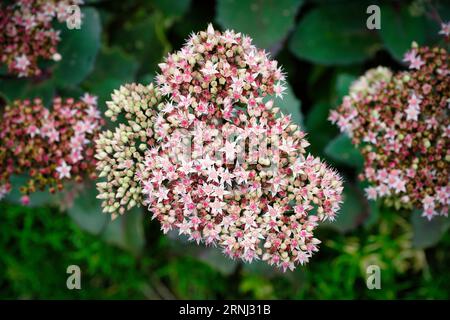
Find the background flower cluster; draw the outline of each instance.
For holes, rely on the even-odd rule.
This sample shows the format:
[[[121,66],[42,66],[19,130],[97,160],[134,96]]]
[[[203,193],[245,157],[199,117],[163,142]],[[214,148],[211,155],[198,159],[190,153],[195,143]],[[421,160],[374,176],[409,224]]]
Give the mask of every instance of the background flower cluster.
[[[369,199],[386,198],[386,204],[401,208],[419,208],[429,220],[437,215],[448,216],[450,200],[450,122],[449,118],[450,100],[450,58],[446,50],[440,47],[419,47],[415,43],[410,51],[405,53],[404,61],[408,64],[409,70],[400,72],[394,75],[389,69],[380,67],[370,70],[350,87],[349,95],[344,97],[342,105],[331,112],[330,119],[352,138],[352,141],[360,147],[365,160],[365,168],[362,176],[374,185],[366,188],[366,194]],[[443,24],[442,33],[446,33],[447,24]]]
[[[54,19],[64,24],[70,17],[70,6],[83,4],[83,0],[19,0],[0,4],[0,29],[2,32],[0,35],[0,62],[7,66],[9,73],[22,77],[38,76],[43,72],[37,63],[46,60],[60,61],[62,57],[58,52],[57,47],[60,40],[60,31],[54,29],[52,24]]]
[[[95,178],[95,166],[93,140],[97,137],[103,121],[97,106],[97,98],[86,94],[78,102],[71,98],[67,99],[58,98],[54,99],[51,112],[45,107],[40,99],[28,100],[17,100],[7,106],[1,118],[0,131],[0,196],[4,198],[11,190],[10,176],[23,174],[28,176],[27,183],[19,188],[24,195],[21,199],[23,204],[29,204],[29,194],[39,190],[49,189],[50,193],[63,189],[63,182],[69,178],[80,183],[84,176]]]

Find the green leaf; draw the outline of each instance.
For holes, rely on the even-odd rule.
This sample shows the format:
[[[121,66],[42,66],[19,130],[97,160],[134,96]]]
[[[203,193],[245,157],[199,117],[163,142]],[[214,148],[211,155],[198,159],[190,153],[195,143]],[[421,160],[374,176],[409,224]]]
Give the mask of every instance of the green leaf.
[[[437,244],[445,233],[446,233],[450,225],[450,221],[447,217],[439,216],[433,217],[430,221],[425,217],[421,217],[422,213],[418,210],[414,210],[411,216],[411,221],[413,228],[413,238],[412,242],[414,247],[423,249],[431,247]]]
[[[309,11],[299,23],[290,41],[290,49],[297,57],[311,61],[315,63],[327,65],[339,64],[343,65],[362,62],[373,55],[379,46],[376,36],[367,29],[365,23],[366,23],[365,14],[366,7],[359,4],[351,3],[345,5],[345,10],[339,5],[324,5]],[[355,19],[355,17],[361,17],[361,19]]]
[[[308,131],[307,139],[311,144],[310,148],[312,153],[317,154],[321,153],[328,143],[330,141],[331,141],[338,131],[334,126],[331,126],[328,120],[329,112],[331,105],[327,102],[319,102],[314,104],[309,112],[306,117],[305,126],[307,133]]]
[[[51,102],[54,96],[55,92],[55,88],[53,82],[51,81],[34,82],[29,80],[21,79],[10,79],[6,80],[0,80],[0,90],[2,94],[10,103],[18,99],[29,99],[40,98],[43,100],[44,104],[48,106]]]
[[[199,260],[203,261],[214,269],[220,271],[224,275],[229,275],[233,273],[237,265],[237,261],[230,258],[224,255],[219,248],[214,248],[211,247],[207,248],[203,248],[198,256]]]
[[[381,6],[381,27],[379,33],[386,47],[393,57],[399,61],[402,61],[404,53],[411,48],[411,43],[415,41],[423,45],[426,37],[426,30],[427,22],[425,16],[412,16],[407,6],[403,6],[396,8],[389,4]]]
[[[275,106],[279,107],[281,111],[285,114],[290,114],[293,122],[298,125],[302,128],[304,127],[303,120],[303,116],[301,112],[301,102],[296,96],[292,88],[289,83],[286,83],[286,90],[284,95],[282,99],[277,97],[275,100]]]
[[[110,99],[111,92],[122,84],[134,81],[138,67],[138,63],[134,60],[132,56],[128,55],[115,46],[114,48],[102,48],[98,56],[97,62],[93,71],[84,83],[84,87],[90,92],[93,93],[99,97],[98,105],[103,108],[106,101]]]
[[[364,212],[364,199],[360,192],[357,188],[352,185],[348,183],[344,183],[343,203],[334,222],[327,222],[323,224],[327,226],[340,232],[345,233],[354,229],[362,223]]]
[[[145,243],[143,226],[144,220],[143,211],[139,208],[135,208],[116,218],[114,221],[109,220],[105,229],[101,237],[107,242],[114,244],[133,253],[135,255],[140,255]]]
[[[372,200],[367,200],[368,199],[365,200],[368,213],[368,214],[364,222],[364,228],[369,229],[373,226],[378,223],[382,214],[382,209],[386,209],[382,207],[382,203],[380,200],[376,201]],[[360,191],[365,192],[364,190],[371,185],[365,180],[363,181],[358,181],[357,185]]]
[[[252,37],[256,45],[265,48],[269,48],[284,38],[287,34],[290,28],[293,26],[296,14],[303,1],[297,0],[263,0],[253,1],[231,0],[219,0],[217,4],[217,10],[216,21],[225,28],[241,32]]]
[[[351,85],[351,84],[358,78],[353,75],[342,73],[337,76],[335,88],[337,97],[337,103],[341,102],[344,96],[348,95],[349,89]]]
[[[187,11],[189,8],[191,1],[192,0],[153,0],[153,3],[157,9],[159,9],[165,16],[176,17],[180,17],[184,15]]]
[[[129,21],[125,22],[124,26],[112,35],[114,45],[123,49],[129,54],[133,56],[138,62],[143,64],[143,68],[145,72],[156,69],[157,65],[161,61],[166,49],[170,49],[170,44],[166,38],[163,22],[161,15],[151,14],[135,21]]]
[[[61,28],[61,42],[59,46],[59,51],[62,56],[62,60],[56,64],[54,71],[54,81],[59,87],[79,84],[92,71],[94,64],[100,45],[100,41],[101,25],[99,16],[96,10],[92,8],[82,8],[83,21],[80,29],[68,29],[64,24]]]
[[[74,205],[67,210],[68,214],[81,229],[88,232],[96,235],[100,238],[107,242],[115,245],[131,252],[136,255],[140,253],[144,245],[143,220],[142,210],[136,208],[127,212],[113,221],[111,220],[111,216],[102,212],[101,201],[96,199],[97,193],[94,182],[87,187],[79,194],[75,200]]]
[[[96,199],[97,191],[93,182],[91,185],[86,187],[76,198],[72,207],[68,208],[67,213],[81,229],[90,233],[98,235],[102,233],[110,217],[101,211],[101,200]]]
[[[258,260],[251,263],[243,263],[242,269],[247,273],[252,274],[256,274],[263,275],[268,278],[279,276],[286,276],[286,273],[283,273],[280,269],[273,266],[270,266],[267,262],[259,260]]]
[[[345,134],[341,134],[334,139],[326,146],[325,153],[333,159],[341,163],[351,166],[359,168],[363,166],[364,160],[361,154],[352,143],[350,138]]]

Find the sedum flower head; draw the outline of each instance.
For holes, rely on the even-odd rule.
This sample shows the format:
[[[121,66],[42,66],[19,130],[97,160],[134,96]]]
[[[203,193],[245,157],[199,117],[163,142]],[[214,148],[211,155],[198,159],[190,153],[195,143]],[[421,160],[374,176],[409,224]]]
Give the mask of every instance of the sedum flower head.
[[[17,0],[9,4],[0,4],[0,41],[0,63],[7,66],[9,73],[22,77],[39,76],[42,72],[38,65],[39,59],[59,61],[62,57],[57,51],[57,46],[60,40],[58,31],[53,28],[52,23],[55,19],[62,23],[66,22],[70,17],[69,6],[74,5],[82,4],[83,0]]]
[[[47,110],[40,99],[16,101],[6,107],[0,123],[0,198],[8,193],[11,188],[10,179],[12,175],[21,174],[28,175],[27,183],[21,187],[21,191],[24,195],[23,200],[24,204],[29,201],[28,195],[37,190],[42,190],[49,186],[50,193],[63,189],[63,183],[69,179],[79,182],[87,175],[95,178],[95,172],[94,150],[92,142],[97,136],[103,121],[96,105],[96,98],[87,94],[80,100],[55,98],[53,102],[52,111]]]
[[[150,210],[164,232],[175,230],[196,242],[219,246],[228,256],[250,262],[261,259],[284,270],[306,263],[318,248],[319,240],[314,237],[314,230],[321,221],[334,219],[341,203],[342,181],[338,174],[316,158],[306,154],[305,148],[309,145],[303,132],[274,106],[273,96],[282,96],[284,76],[276,61],[269,59],[264,51],[255,48],[248,37],[231,31],[217,32],[210,25],[207,31],[193,35],[179,52],[168,56],[157,79],[158,86],[127,85],[116,91],[108,105],[107,115],[114,120],[124,115],[125,121],[112,132],[103,133],[97,143],[98,170],[108,181],[97,184],[106,211],[123,213],[128,208],[142,203]]]
[[[360,178],[370,181],[371,186],[366,189],[367,197],[371,199],[384,198],[386,203],[401,208],[419,208],[423,210],[423,215],[429,219],[437,215],[448,215],[448,208],[450,201],[449,169],[450,165],[450,122],[449,118],[450,96],[450,81],[449,56],[446,50],[442,48],[419,47],[414,43],[412,49],[404,55],[410,70],[394,74],[386,68],[379,68],[369,71],[351,86],[349,95],[344,98],[342,104],[330,113],[330,120],[338,125],[342,132],[346,132],[359,147],[365,157],[365,169]]]

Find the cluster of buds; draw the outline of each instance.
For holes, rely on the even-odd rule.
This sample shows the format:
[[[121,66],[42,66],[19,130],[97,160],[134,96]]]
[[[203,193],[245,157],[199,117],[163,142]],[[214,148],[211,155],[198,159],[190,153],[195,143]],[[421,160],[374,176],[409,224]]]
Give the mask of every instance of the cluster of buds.
[[[59,61],[62,57],[57,51],[57,46],[60,40],[58,31],[53,28],[52,23],[55,18],[60,22],[66,22],[70,17],[70,6],[82,4],[83,0],[17,0],[10,4],[0,4],[0,28],[2,31],[0,34],[0,62],[6,65],[9,73],[22,77],[39,76],[42,72],[38,65],[38,59]]]
[[[284,77],[276,62],[268,59],[266,53],[255,48],[248,37],[228,31],[221,34],[209,26],[207,31],[192,36],[180,52],[170,55],[161,66],[162,74],[158,76],[158,86],[127,85],[114,92],[106,114],[114,120],[124,114],[126,121],[114,130],[102,134],[97,142],[98,171],[108,180],[98,184],[99,198],[103,199],[105,211],[110,212],[115,216],[138,203],[146,205],[165,233],[175,229],[193,241],[219,246],[228,256],[250,262],[259,259],[286,270],[305,263],[318,248],[319,240],[313,235],[320,221],[333,220],[341,204],[342,182],[338,174],[316,158],[306,154],[305,148],[309,145],[303,132],[275,107],[271,96],[282,95]]]
[[[95,178],[95,168],[93,140],[97,137],[103,122],[96,104],[97,98],[86,94],[81,100],[54,98],[51,112],[45,107],[40,99],[17,101],[6,107],[0,123],[0,198],[8,193],[11,188],[10,179],[12,175],[19,175],[26,174],[30,177],[20,191],[24,194],[21,201],[26,205],[29,201],[29,194],[47,187],[51,193],[62,190],[64,182],[70,180],[80,183],[85,175]]]
[[[112,101],[107,102],[108,109],[105,115],[115,121],[119,118],[125,119],[126,124],[122,123],[113,131],[109,130],[102,132],[96,142],[96,149],[97,169],[100,178],[106,178],[106,180],[96,184],[99,191],[98,198],[103,200],[102,206],[104,212],[111,213],[113,218],[117,217],[117,213],[121,214],[135,206],[140,206],[142,202],[142,195],[140,183],[138,178],[143,167],[145,151],[156,143],[153,137],[153,124],[156,119],[156,108],[161,102],[161,93],[151,84],[147,86],[136,84],[129,84],[123,86],[112,94]]]
[[[351,137],[354,144],[358,146],[365,159],[365,168],[360,178],[372,184],[366,190],[368,199],[383,198],[386,204],[405,209],[420,208],[423,212],[423,216],[429,219],[437,215],[447,216],[450,202],[450,187],[449,183],[450,165],[450,122],[449,118],[450,98],[450,82],[449,55],[445,49],[437,47],[419,47],[414,42],[412,49],[406,53],[404,61],[409,64],[409,70],[393,74],[390,70],[381,67],[369,71],[351,86],[349,95],[344,98],[342,104],[330,113],[330,120]]]

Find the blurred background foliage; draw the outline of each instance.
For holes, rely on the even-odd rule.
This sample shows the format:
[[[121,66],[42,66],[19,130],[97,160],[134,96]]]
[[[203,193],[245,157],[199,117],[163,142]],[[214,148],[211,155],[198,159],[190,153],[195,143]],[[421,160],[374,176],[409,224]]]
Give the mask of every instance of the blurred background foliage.
[[[421,44],[433,45],[438,42],[439,19],[450,20],[450,3],[446,1],[268,0],[222,0],[210,1],[188,0],[86,0],[82,10],[84,17],[81,30],[69,30],[61,25],[60,62],[45,64],[46,72],[38,78],[17,80],[0,74],[0,106],[17,99],[41,97],[48,103],[55,95],[78,96],[87,91],[99,96],[99,104],[103,110],[112,90],[127,82],[138,81],[144,83],[152,81],[165,54],[179,48],[191,32],[203,31],[210,21],[219,29],[231,28],[251,36],[259,47],[265,48],[284,66],[289,82],[288,95],[278,102],[308,134],[311,154],[322,156],[343,174],[346,182],[343,207],[336,223],[323,225],[317,237],[323,240],[320,251],[308,265],[284,274],[260,263],[244,264],[226,259],[218,249],[200,247],[179,239],[175,235],[163,236],[158,225],[142,210],[135,210],[113,222],[101,212],[93,184],[81,188],[73,206],[59,207],[55,203],[70,200],[40,192],[32,196],[30,208],[17,205],[18,194],[13,193],[0,204],[0,298],[91,298],[212,299],[216,298],[295,299],[413,299],[448,299],[450,288],[450,240],[448,219],[435,219],[430,223],[420,216],[420,212],[402,212],[364,199],[363,184],[356,179],[362,164],[362,157],[346,137],[327,121],[329,110],[339,104],[352,81],[369,68],[384,65],[396,70],[404,68],[400,59],[413,40]],[[82,271],[82,290],[69,291],[66,287],[66,267],[72,264],[79,265]],[[368,290],[366,286],[366,266],[377,263],[381,269],[381,290]],[[381,30],[368,30],[366,9],[371,3],[381,6]]]

